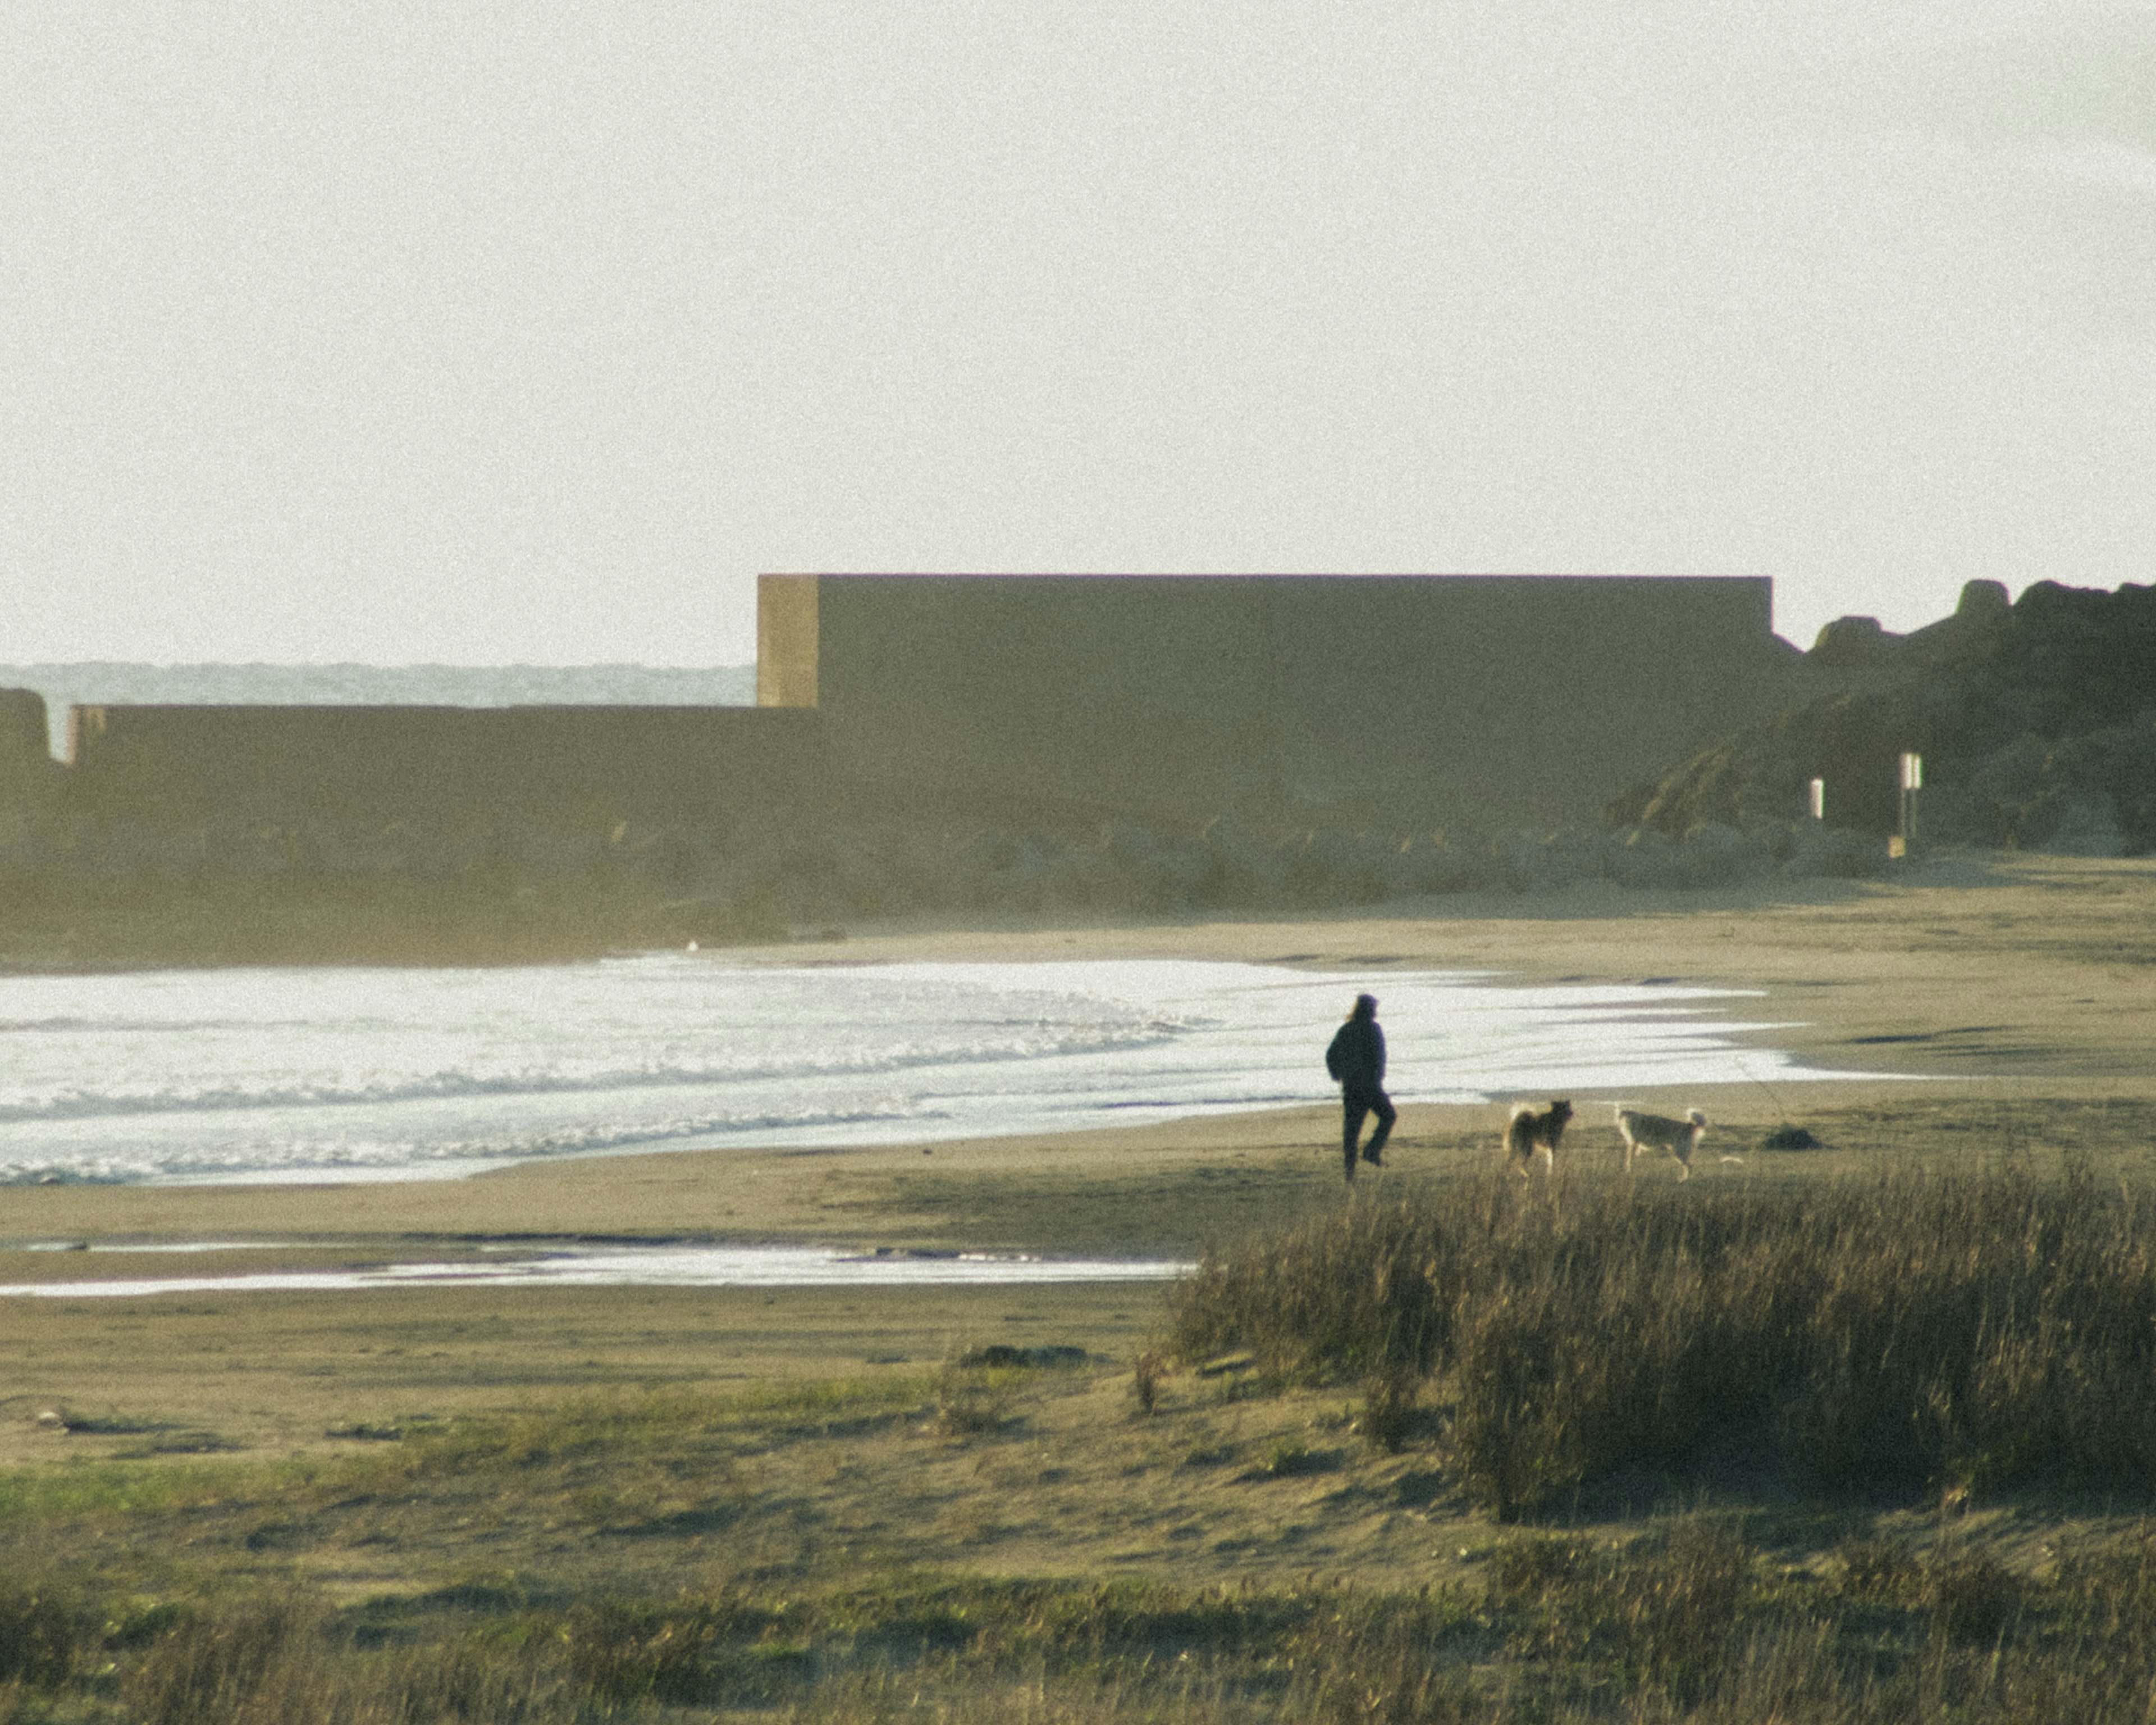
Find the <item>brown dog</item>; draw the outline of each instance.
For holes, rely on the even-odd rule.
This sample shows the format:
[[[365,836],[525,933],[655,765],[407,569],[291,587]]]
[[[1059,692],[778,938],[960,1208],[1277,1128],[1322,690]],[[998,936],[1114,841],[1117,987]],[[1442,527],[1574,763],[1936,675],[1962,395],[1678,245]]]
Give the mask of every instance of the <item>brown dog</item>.
[[[1527,1103],[1515,1106],[1503,1138],[1507,1157],[1523,1175],[1529,1170],[1534,1153],[1539,1148],[1548,1169],[1553,1170],[1554,1153],[1574,1111],[1569,1100],[1553,1099],[1547,1110],[1537,1111]]]

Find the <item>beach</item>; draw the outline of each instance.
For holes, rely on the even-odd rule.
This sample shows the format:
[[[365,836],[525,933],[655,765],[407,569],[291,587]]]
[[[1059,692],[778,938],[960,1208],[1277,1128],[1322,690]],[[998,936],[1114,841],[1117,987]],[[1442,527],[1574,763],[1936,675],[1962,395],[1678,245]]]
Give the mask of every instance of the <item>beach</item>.
[[[1336,1106],[1317,1104],[1014,1137],[546,1158],[464,1178],[309,1184],[84,1183],[0,1188],[0,1285],[41,1290],[0,1300],[0,1549],[39,1598],[82,1599],[95,1645],[139,1688],[187,1649],[268,1632],[280,1650],[273,1714],[313,1718],[350,1684],[463,1696],[476,1669],[552,1697],[655,1697],[658,1670],[681,1697],[850,1721],[914,1716],[938,1694],[1009,1717],[1015,1679],[1070,1699],[1072,1718],[1124,1717],[1129,1696],[1168,1697],[1160,1717],[1243,1717],[1199,1704],[1293,1680],[1276,1656],[1286,1624],[1315,1685],[1362,1699],[1371,1646],[1395,1647],[1405,1682],[1551,1681],[1576,1667],[1566,1625],[1632,1589],[1647,1659],[1732,1659],[1730,1635],[1769,1635],[1820,1685],[1863,1684],[1889,1641],[1980,1682],[2010,1609],[2109,1625],[2148,1537],[2140,1476],[1990,1481],[1984,1465],[1849,1489],[1743,1439],[1584,1478],[1527,1513],[1493,1503],[1457,1438],[1458,1384],[1271,1370],[1251,1350],[1192,1345],[1187,1297],[1161,1280],[777,1286],[545,1285],[460,1281],[473,1266],[743,1245],[837,1247],[865,1268],[1094,1258],[1173,1265],[1283,1229],[1259,1265],[1408,1217],[1510,1216],[1528,1241],[1543,1219],[1730,1212],[1729,1199],[1789,1223],[1817,1194],[1889,1241],[1866,1276],[1895,1294],[1897,1206],[2070,1202],[2101,1224],[2156,1168],[2156,866],[2137,861],[1948,857],[1889,879],[1656,900],[1633,894],[1432,901],[1265,921],[858,929],[805,955],[855,965],[1172,960],[1272,965],[1324,980],[1337,1005],[1427,971],[1496,973],[1491,986],[1733,989],[1758,1045],[1844,1079],[1765,1076],[1621,1097],[1710,1118],[1690,1182],[1664,1157],[1623,1179],[1608,1096],[1581,1086],[1554,1178],[1497,1172],[1505,1101],[1405,1106],[1384,1167],[1342,1184]],[[1667,1613],[1711,1561],[1730,1608],[1699,1640]],[[2043,1681],[2140,1683],[2138,1667],[2038,1651]],[[206,1278],[374,1276],[359,1288],[203,1286]],[[730,953],[727,962],[800,967],[802,945]],[[69,1286],[131,1280],[191,1286],[92,1296]],[[2104,1404],[2123,1431],[2139,1402]]]
[[[1640,1106],[1708,1113],[1700,1180],[1811,1178],[1897,1155],[1975,1154],[2039,1140],[2056,1111],[2102,1111],[2093,1147],[2132,1162],[2156,1100],[2156,865],[2070,859],[1948,857],[1884,882],[1811,882],[1661,897],[1615,891],[1430,901],[1289,920],[860,929],[814,956],[850,964],[1189,959],[1292,966],[1339,979],[1339,1005],[1405,970],[1491,971],[1499,983],[1670,982],[1761,991],[1745,1015],[1775,1027],[1758,1038],[1812,1065],[1881,1075],[1817,1084],[1736,1083],[1624,1096]],[[329,1185],[34,1185],[0,1189],[0,1284],[174,1275],[174,1244],[231,1247],[187,1255],[187,1276],[449,1260],[577,1240],[811,1243],[889,1252],[981,1250],[1178,1260],[1239,1232],[1341,1202],[1334,1107],[1317,1105],[1080,1132],[914,1144],[605,1156],[536,1162],[465,1178]],[[317,1441],[324,1409],[359,1420],[420,1394],[443,1407],[507,1405],[562,1381],[533,1362],[574,1354],[574,1382],[701,1381],[743,1368],[808,1373],[1024,1328],[1029,1339],[1127,1354],[1154,1319],[1159,1291],[1136,1284],[1045,1292],[928,1287],[863,1291],[413,1286],[362,1292],[203,1293],[125,1301],[21,1300],[10,1307],[5,1356],[17,1414],[63,1399],[84,1408],[159,1404],[182,1420],[215,1419],[234,1443]],[[1362,1182],[1366,1194],[1482,1170],[1496,1158],[1502,1105],[1406,1107],[1384,1174]],[[1615,1163],[1607,1097],[1583,1095],[1567,1156]],[[1758,1140],[1782,1123],[1810,1125],[1823,1147],[1798,1153],[1759,1150]],[[199,1369],[201,1348],[250,1386],[244,1409]],[[799,964],[803,948],[783,944],[736,954],[748,963]],[[10,1421],[5,1443],[38,1454],[34,1432]],[[485,1342],[438,1346],[459,1325]]]

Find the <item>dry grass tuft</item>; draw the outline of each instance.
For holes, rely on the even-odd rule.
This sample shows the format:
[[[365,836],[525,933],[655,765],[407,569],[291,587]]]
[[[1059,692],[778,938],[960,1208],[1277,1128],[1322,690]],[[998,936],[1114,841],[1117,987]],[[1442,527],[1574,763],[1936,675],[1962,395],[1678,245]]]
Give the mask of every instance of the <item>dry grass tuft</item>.
[[[1414,1373],[1397,1370],[1374,1374],[1366,1385],[1365,1399],[1356,1422],[1357,1430],[1371,1446],[1386,1454],[1398,1454],[1405,1447],[1419,1423],[1421,1382]]]
[[[1150,1416],[1155,1412],[1161,1385],[1169,1372],[1171,1360],[1159,1350],[1147,1349],[1138,1354],[1133,1367],[1133,1392],[1142,1413]]]
[[[962,1438],[993,1435],[1004,1430],[1017,1420],[1021,1373],[1009,1368],[969,1366],[956,1363],[947,1365],[937,1378],[934,1403],[936,1427],[947,1436]]]
[[[287,1592],[187,1612],[129,1660],[120,1679],[119,1693],[131,1725],[409,1725],[409,1722],[471,1722],[471,1725],[568,1725],[581,1715],[557,1674],[547,1672],[524,1651],[454,1637],[414,1647],[370,1651],[357,1646],[349,1631],[321,1601],[305,1594]]]
[[[1902,1173],[1807,1186],[1690,1191],[1574,1177],[1550,1197],[1493,1176],[1432,1197],[1353,1207],[1210,1254],[1173,1296],[1173,1344],[1185,1359],[1247,1348],[1272,1372],[1308,1379],[1435,1377],[1451,1399],[1448,1445],[1471,1486],[1503,1517],[1529,1510],[1620,1467],[1666,1469],[1733,1449],[1805,1471],[1821,1484],[1867,1489],[1933,1483],[1966,1496],[2045,1471],[2156,1481],[2156,1206],[2071,1164],[2054,1181],[2003,1162],[1979,1169]]]

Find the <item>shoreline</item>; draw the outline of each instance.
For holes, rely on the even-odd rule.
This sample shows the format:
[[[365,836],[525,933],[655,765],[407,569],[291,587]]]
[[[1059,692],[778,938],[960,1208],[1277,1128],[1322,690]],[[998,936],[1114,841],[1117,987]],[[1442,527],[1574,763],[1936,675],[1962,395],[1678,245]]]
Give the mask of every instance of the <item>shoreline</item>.
[[[1672,981],[1758,991],[1759,1036],[1798,1062],[1872,1076],[1645,1089],[1616,1098],[1583,1090],[1574,1134],[1599,1133],[1598,1107],[1614,1099],[1658,1109],[1702,1106],[1713,1122],[1960,1097],[2002,1103],[2044,1095],[2137,1100],[2156,1095],[2146,1052],[2156,1045],[2156,862],[1989,858],[1974,876],[1961,859],[1940,884],[1851,882],[1804,899],[1733,891],[1681,910],[1639,904],[1613,916],[1600,894],[1573,893],[1474,906],[1476,915],[1431,915],[1425,902],[1291,919],[870,929],[819,952],[819,964],[1178,958],[1274,963],[1334,973],[1382,997],[1389,970],[1491,972],[1487,986]],[[0,1240],[480,1240],[682,1235],[747,1243],[949,1244],[964,1192],[944,1193],[926,1212],[900,1189],[1060,1175],[1119,1184],[1229,1160],[1315,1153],[1333,1142],[1337,1109],[1330,1102],[1015,1137],[970,1137],[889,1146],[633,1152],[523,1163],[455,1179],[246,1185],[69,1185],[8,1188],[0,1198]],[[1415,1143],[1463,1147],[1497,1136],[1507,1097],[1489,1105],[1404,1104],[1401,1161],[1414,1163]],[[728,949],[724,963],[795,964],[802,948],[790,944]],[[987,1249],[1040,1243],[981,1238],[960,1243]]]
[[[198,973],[0,987],[11,1070],[0,1147],[9,1184],[334,1187],[481,1177],[520,1163],[659,1153],[829,1153],[1077,1132],[1328,1103],[1337,1095],[1311,1052],[1344,1009],[1343,986],[1382,969],[1399,1102],[1478,1105],[1570,1084],[1638,1099],[1647,1090],[1848,1076],[1792,1062],[1756,988],[1680,986],[1668,975],[1616,984],[1535,984],[1490,970],[1348,952],[1345,971],[1280,947],[1309,937],[1302,925],[1222,925],[1168,937],[1209,937],[1217,950],[1204,958],[1098,957],[1069,933],[988,964],[942,960],[945,935],[843,962],[798,965],[772,947],[743,960],[672,952],[540,971]]]

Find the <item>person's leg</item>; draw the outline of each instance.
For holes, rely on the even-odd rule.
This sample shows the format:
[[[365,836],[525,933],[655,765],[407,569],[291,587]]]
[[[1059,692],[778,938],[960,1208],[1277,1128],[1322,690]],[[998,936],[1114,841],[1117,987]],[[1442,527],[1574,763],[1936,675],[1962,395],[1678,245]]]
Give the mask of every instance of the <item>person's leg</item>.
[[[1397,1118],[1397,1111],[1384,1092],[1378,1091],[1370,1100],[1369,1106],[1375,1114],[1378,1124],[1368,1144],[1362,1152],[1363,1159],[1373,1164],[1378,1164]]]
[[[1354,1177],[1357,1158],[1357,1144],[1362,1126],[1369,1106],[1367,1099],[1358,1096],[1343,1096],[1343,1151],[1346,1178],[1352,1183]]]

